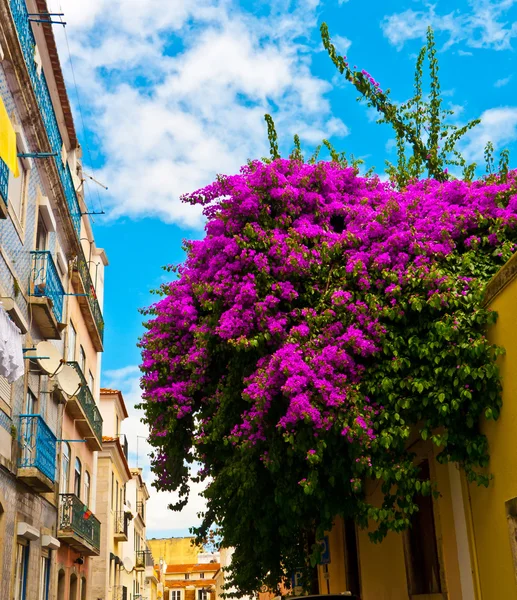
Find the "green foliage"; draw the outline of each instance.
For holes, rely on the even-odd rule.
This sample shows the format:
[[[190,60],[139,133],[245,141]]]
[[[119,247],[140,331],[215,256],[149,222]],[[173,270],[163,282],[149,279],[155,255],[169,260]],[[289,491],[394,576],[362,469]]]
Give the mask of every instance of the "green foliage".
[[[477,118],[460,127],[450,122],[450,117],[454,114],[452,110],[442,108],[443,100],[439,80],[439,69],[433,31],[428,27],[426,44],[419,53],[416,64],[413,97],[399,105],[389,101],[390,90],[383,91],[380,87],[366,71],[355,71],[351,69],[345,57],[339,56],[331,40],[327,25],[323,23],[321,27],[321,34],[324,46],[333,62],[341,74],[354,85],[369,107],[375,108],[381,116],[378,122],[391,125],[394,131],[397,154],[397,165],[387,162],[387,172],[392,180],[402,189],[409,181],[425,176],[442,181],[449,179],[448,167],[461,169],[464,181],[472,181],[475,175],[476,163],[467,163],[458,149],[458,143],[472,129],[481,122]],[[427,57],[429,69],[430,88],[428,94],[424,94],[422,87],[424,75],[424,62]],[[485,154],[488,173],[493,173],[494,165],[492,144]],[[506,177],[508,165],[508,151],[504,150],[501,155],[501,169],[502,177]]]

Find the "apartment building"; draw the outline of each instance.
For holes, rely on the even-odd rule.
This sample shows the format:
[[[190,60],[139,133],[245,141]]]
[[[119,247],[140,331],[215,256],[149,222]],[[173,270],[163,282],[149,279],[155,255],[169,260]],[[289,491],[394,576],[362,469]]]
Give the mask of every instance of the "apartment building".
[[[134,516],[127,503],[127,483],[133,479],[128,462],[128,446],[126,438],[121,432],[121,422],[129,416],[120,390],[100,388],[100,410],[103,420],[103,431],[102,446],[97,459],[96,496],[97,516],[102,524],[99,549],[99,555],[93,559],[92,598],[106,600],[131,600],[124,591],[123,578],[124,544],[131,536],[129,525]],[[126,567],[134,568],[134,558],[131,563],[125,562]]]
[[[104,327],[102,313],[105,252],[96,246],[83,195],[81,155],[51,24],[46,23],[48,10],[46,0],[0,0],[0,333],[0,558],[0,597],[12,600],[85,600],[90,599],[91,557],[99,553],[100,523],[95,514],[96,452],[102,445],[102,419],[97,406]]]

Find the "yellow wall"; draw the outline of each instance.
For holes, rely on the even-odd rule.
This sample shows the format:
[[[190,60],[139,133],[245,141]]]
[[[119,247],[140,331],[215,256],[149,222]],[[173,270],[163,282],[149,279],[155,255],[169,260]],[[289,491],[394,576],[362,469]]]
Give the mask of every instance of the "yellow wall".
[[[499,314],[498,322],[490,331],[490,341],[506,348],[506,355],[499,362],[503,383],[503,407],[498,421],[482,421],[482,431],[486,434],[489,444],[490,460],[489,471],[495,476],[487,489],[474,484],[469,486],[473,528],[473,534],[479,572],[482,600],[512,600],[517,598],[517,583],[513,565],[505,507],[505,502],[517,496],[517,289],[517,281],[515,277],[491,302],[489,306]],[[510,275],[512,270],[517,270],[517,256],[515,256],[496,277],[493,283],[497,284],[505,274]]]
[[[358,530],[359,565],[361,585],[361,600],[409,600],[404,553],[403,535],[390,533],[381,544],[374,544],[370,541],[367,530]],[[442,584],[444,595],[418,596],[419,600],[436,600],[444,598],[451,600],[475,600],[462,595],[450,488],[449,481],[448,467],[437,464],[427,447],[424,455],[429,456],[431,468],[431,477],[437,484],[441,496],[435,500],[435,515],[438,549],[441,561],[443,579]],[[339,593],[347,591],[344,554],[343,527],[341,519],[337,519],[329,536],[331,562],[328,568],[330,576],[330,593]],[[377,505],[381,500],[380,486],[375,486],[370,495],[370,500]],[[324,594],[328,593],[327,583],[323,578],[323,567],[319,566],[320,592]]]
[[[153,555],[156,562],[162,557],[167,565],[182,564],[193,564],[197,563],[197,554],[203,551],[202,546],[192,545],[193,537],[187,537],[183,538],[177,538],[155,539],[147,540]]]

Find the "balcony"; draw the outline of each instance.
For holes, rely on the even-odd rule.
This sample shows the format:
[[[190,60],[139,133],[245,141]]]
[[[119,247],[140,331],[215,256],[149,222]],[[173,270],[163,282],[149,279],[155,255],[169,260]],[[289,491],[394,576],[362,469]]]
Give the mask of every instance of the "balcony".
[[[20,455],[18,461],[17,477],[37,492],[44,493],[53,491],[54,487],[56,468],[56,458],[57,444],[56,437],[40,415],[25,414],[20,416],[18,441],[20,446]]]
[[[1,158],[0,160],[0,219],[6,219],[8,215],[8,190],[9,170],[5,162]]]
[[[49,251],[31,251],[32,265],[29,284],[29,301],[31,306],[33,319],[40,329],[42,336],[47,339],[61,339],[61,333],[65,326],[62,322],[63,302],[65,292],[57,271],[53,258]]]
[[[145,503],[142,501],[137,501],[136,510],[137,510],[137,514],[140,515],[141,518],[144,523],[145,523]]]
[[[96,295],[95,288],[91,279],[89,267],[83,252],[81,250],[77,258],[72,277],[74,285],[79,292],[86,295],[77,297],[85,318],[86,323],[96,350],[103,351],[104,322],[101,310]]]
[[[101,525],[98,519],[93,515],[79,498],[74,494],[60,494],[60,506],[59,523],[57,535],[58,539],[63,541],[76,551],[85,556],[98,556],[100,553],[100,529]]]
[[[80,245],[81,221],[81,209],[68,163],[64,163],[61,157],[62,153],[63,143],[44,72],[39,75],[34,57],[36,43],[29,18],[25,0],[9,0],[10,7],[27,69],[48,139],[50,150],[57,155],[51,159],[58,173],[67,207],[71,225],[76,234],[79,251],[77,269],[82,290],[87,296],[78,298],[85,315],[97,351],[102,351],[104,323],[100,309],[91,280],[88,267]]]
[[[91,450],[98,451],[102,450],[102,417],[93,397],[83,373],[78,363],[73,361],[66,363],[75,369],[79,376],[81,381],[81,387],[75,396],[71,397],[66,405],[66,409],[76,421],[77,428]]]
[[[135,563],[135,567],[134,567],[136,571],[144,571],[146,567],[146,564],[148,560],[147,556],[151,553],[150,552],[145,550],[144,551],[138,550],[140,551],[136,551]]]
[[[68,164],[64,164],[61,158],[63,142],[59,129],[50,94],[44,73],[39,74],[34,57],[36,43],[29,19],[28,12],[25,0],[9,0],[10,7],[27,69],[43,122],[47,134],[50,150],[57,154],[53,159],[59,175],[73,228],[79,239],[81,223],[81,210]]]
[[[114,539],[117,541],[128,541],[128,518],[127,514],[123,511],[115,512],[114,529]]]
[[[127,460],[129,459],[128,450],[128,442],[127,437],[123,434],[119,434],[119,440],[122,447],[123,452]]]

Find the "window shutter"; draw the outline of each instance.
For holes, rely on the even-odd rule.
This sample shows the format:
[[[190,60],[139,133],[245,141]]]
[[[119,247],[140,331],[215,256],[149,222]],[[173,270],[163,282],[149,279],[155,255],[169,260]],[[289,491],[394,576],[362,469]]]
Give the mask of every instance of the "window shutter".
[[[4,376],[0,376],[0,399],[10,406],[11,406],[12,384],[10,384]]]

